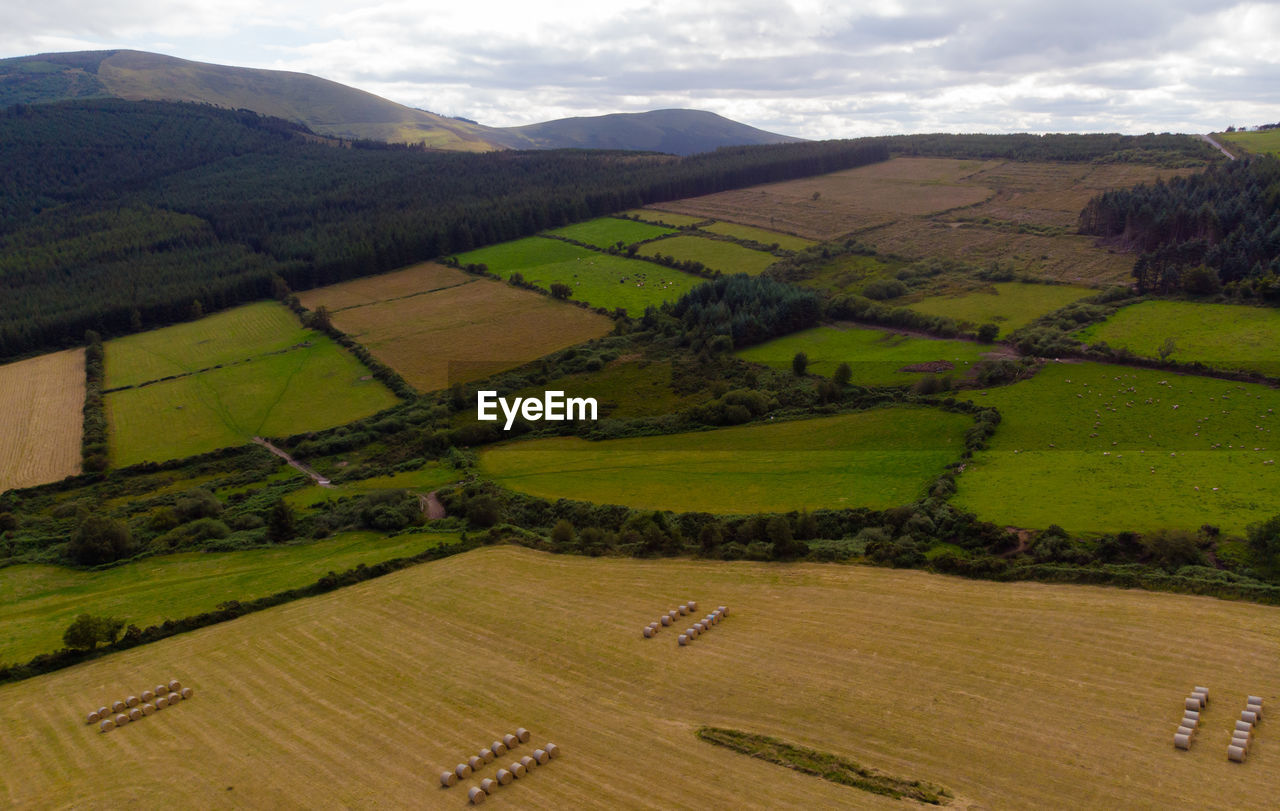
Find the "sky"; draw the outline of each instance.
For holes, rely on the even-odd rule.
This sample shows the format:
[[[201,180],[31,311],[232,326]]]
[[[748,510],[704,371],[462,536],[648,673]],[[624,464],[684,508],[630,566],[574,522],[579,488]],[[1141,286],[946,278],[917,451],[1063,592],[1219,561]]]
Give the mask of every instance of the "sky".
[[[57,51],[127,48],[228,65],[302,71],[369,91],[404,104],[502,127],[566,117],[678,107],[708,110],[770,131],[814,139],[917,132],[1204,132],[1280,121],[1280,2],[1073,0],[966,0],[939,2],[784,0],[657,0],[522,2],[399,0],[362,8],[331,0],[96,0],[45,0],[6,4],[0,15],[0,57]]]

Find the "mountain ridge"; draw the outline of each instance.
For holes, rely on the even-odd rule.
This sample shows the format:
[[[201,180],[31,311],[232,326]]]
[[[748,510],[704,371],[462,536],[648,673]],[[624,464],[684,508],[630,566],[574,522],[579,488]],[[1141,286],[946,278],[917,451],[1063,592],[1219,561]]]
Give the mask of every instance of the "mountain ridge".
[[[490,127],[459,117],[448,117],[404,105],[358,89],[306,73],[219,65],[142,51],[114,50],[49,53],[0,60],[0,107],[99,96],[136,100],[188,101],[256,112],[303,124],[317,134],[346,139],[369,139],[459,151],[576,148],[639,150],[691,154],[728,146],[794,142],[804,140],[761,130],[703,110],[666,110],[568,118],[516,127]]]

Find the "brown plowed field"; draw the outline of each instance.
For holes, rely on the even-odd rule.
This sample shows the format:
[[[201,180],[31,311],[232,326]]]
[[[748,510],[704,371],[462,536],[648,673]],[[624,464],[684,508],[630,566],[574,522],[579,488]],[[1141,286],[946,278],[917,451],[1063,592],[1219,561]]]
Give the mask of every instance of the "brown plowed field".
[[[375,357],[398,372],[411,385],[421,391],[441,390],[456,382],[476,380],[576,344],[605,335],[612,329],[612,321],[598,313],[494,280],[475,276],[450,268],[430,263],[306,292],[300,298],[309,309],[324,305],[331,311],[334,325],[368,348]]]

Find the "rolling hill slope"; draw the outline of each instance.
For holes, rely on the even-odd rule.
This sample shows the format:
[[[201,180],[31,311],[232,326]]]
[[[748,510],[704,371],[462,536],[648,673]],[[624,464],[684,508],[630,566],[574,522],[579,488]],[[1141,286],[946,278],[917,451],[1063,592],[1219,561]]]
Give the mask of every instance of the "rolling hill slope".
[[[801,139],[770,133],[700,110],[669,110],[559,120],[514,128],[489,127],[401,105],[373,94],[308,74],[217,65],[139,51],[118,50],[44,54],[0,60],[0,107],[88,97],[116,97],[128,100],[189,101],[236,109],[241,108],[303,124],[318,134],[344,138],[418,144],[440,149],[461,150],[587,148],[659,151],[690,155],[723,146],[793,142]]]

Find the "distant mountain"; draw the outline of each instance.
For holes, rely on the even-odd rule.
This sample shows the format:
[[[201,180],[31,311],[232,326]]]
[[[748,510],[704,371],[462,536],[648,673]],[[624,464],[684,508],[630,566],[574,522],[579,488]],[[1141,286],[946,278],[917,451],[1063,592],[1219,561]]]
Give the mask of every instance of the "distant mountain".
[[[563,148],[624,149],[658,151],[684,155],[710,151],[725,145],[753,145],[801,141],[802,139],[768,132],[731,120],[710,112],[686,109],[669,109],[640,113],[568,118],[507,129],[526,137],[537,148]]]
[[[700,110],[670,110],[567,119],[511,128],[487,127],[460,117],[447,117],[401,105],[364,91],[304,73],[221,66],[128,49],[44,54],[0,60],[0,107],[88,97],[115,97],[131,100],[189,101],[236,109],[242,108],[304,124],[317,134],[350,139],[368,139],[399,143],[422,143],[429,147],[452,150],[586,148],[644,150],[691,154],[723,146],[790,142],[802,139],[770,133]]]

